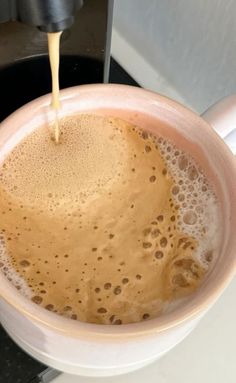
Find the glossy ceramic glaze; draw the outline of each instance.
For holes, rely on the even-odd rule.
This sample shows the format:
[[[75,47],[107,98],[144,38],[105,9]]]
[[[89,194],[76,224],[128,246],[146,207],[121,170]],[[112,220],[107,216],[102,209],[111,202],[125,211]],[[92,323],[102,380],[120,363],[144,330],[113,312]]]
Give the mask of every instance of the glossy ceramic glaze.
[[[60,370],[81,375],[100,376],[114,375],[137,369],[158,358],[182,340],[194,327],[202,316],[218,298],[233,277],[236,267],[236,237],[234,233],[236,222],[236,161],[231,151],[209,124],[196,114],[170,99],[142,89],[123,85],[107,85],[102,84],[76,87],[61,91],[62,105],[61,116],[82,113],[106,114],[120,117],[152,132],[162,134],[175,141],[178,145],[191,153],[198,161],[215,185],[222,207],[222,226],[224,234],[220,250],[220,256],[215,266],[194,296],[173,312],[152,320],[134,324],[116,326],[87,324],[60,317],[40,307],[23,297],[9,282],[4,276],[0,273],[0,319],[2,324],[16,342],[29,353],[45,363]],[[44,96],[24,106],[9,117],[1,124],[0,135],[0,162],[11,149],[27,134],[37,127],[52,120],[53,114],[49,106],[51,96]],[[226,106],[221,113],[221,126],[226,117],[228,108]],[[208,120],[213,119],[214,113],[209,117],[208,111]],[[217,119],[213,122],[217,125]]]

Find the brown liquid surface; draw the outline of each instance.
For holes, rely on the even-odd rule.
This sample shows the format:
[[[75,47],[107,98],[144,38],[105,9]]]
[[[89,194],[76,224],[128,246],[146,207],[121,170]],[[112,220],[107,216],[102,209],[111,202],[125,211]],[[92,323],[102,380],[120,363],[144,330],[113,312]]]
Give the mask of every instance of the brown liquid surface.
[[[30,287],[33,301],[48,309],[71,318],[94,323],[117,324],[134,322],[158,316],[172,301],[192,293],[199,285],[207,269],[195,255],[199,240],[183,231],[177,223],[180,214],[175,191],[176,184],[158,147],[156,138],[119,119],[88,115],[79,115],[61,120],[61,139],[57,146],[51,139],[47,127],[42,127],[23,140],[10,154],[1,166],[0,203],[1,227],[1,240],[14,269]],[[212,255],[209,251],[206,256],[210,263]],[[3,272],[9,276],[2,261]],[[23,289],[19,283],[15,283],[19,289]]]

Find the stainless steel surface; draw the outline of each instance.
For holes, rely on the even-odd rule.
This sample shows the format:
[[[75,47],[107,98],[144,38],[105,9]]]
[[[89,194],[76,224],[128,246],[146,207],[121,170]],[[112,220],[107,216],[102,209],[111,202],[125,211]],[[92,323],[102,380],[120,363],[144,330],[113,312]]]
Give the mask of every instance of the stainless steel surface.
[[[83,0],[49,0],[45,1],[37,0],[2,0],[0,3],[0,22],[3,22],[16,20],[36,27],[45,32],[55,32],[65,30],[73,25],[75,13],[83,6]]]

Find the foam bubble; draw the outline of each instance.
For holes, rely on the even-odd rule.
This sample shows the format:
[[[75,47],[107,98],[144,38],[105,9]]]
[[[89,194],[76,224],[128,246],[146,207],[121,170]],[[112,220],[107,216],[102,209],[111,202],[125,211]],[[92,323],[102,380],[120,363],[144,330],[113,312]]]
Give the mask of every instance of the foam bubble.
[[[20,290],[21,294],[28,298],[31,298],[33,293],[24,278],[19,275],[19,274],[15,269],[14,264],[7,254],[6,250],[4,234],[2,232],[1,236],[0,253],[0,272],[2,271],[3,273],[10,282],[19,290]],[[31,264],[27,261],[24,261],[24,265],[26,266],[26,262],[28,267]]]
[[[210,267],[203,260],[202,254],[208,251],[212,251],[214,257],[216,257],[220,239],[219,230],[219,223],[220,217],[218,201],[213,189],[203,171],[191,156],[176,148],[174,144],[164,140],[158,143],[159,149],[163,152],[168,170],[173,178],[175,183],[172,189],[173,198],[178,204],[178,210],[177,225],[183,232],[194,237],[198,242],[198,246],[195,255],[203,267]],[[178,160],[177,164],[172,164],[171,157],[178,155]],[[206,236],[203,236],[203,227],[210,228]],[[171,155],[169,160],[167,157],[167,153]],[[184,184],[188,185],[187,190]],[[190,205],[192,210],[189,209]]]

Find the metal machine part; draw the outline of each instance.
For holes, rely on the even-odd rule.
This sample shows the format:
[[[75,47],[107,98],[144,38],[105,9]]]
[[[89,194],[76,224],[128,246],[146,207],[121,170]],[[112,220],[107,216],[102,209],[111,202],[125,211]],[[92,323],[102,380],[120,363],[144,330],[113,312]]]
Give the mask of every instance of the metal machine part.
[[[0,3],[0,22],[4,22],[16,20],[36,27],[45,32],[55,32],[67,29],[73,24],[76,11],[81,8],[83,4],[83,0],[10,0],[2,0]]]
[[[57,376],[61,374],[62,373],[58,371],[51,368],[48,368],[42,372],[35,377],[27,383],[48,383],[49,383],[53,381]],[[24,382],[26,383],[28,382]]]

